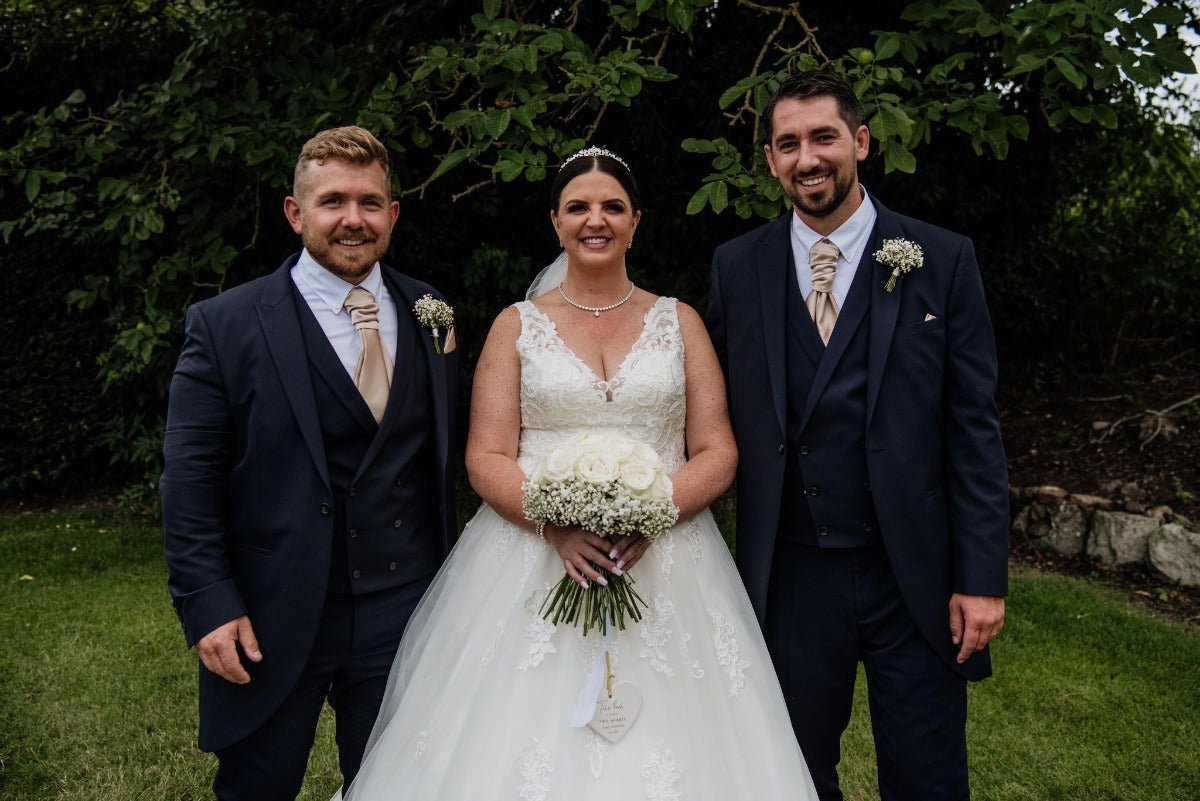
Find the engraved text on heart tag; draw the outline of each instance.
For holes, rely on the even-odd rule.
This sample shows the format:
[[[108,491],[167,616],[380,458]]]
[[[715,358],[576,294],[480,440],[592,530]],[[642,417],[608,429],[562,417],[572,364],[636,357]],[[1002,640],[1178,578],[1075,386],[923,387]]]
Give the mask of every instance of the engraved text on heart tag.
[[[621,681],[613,685],[611,697],[606,692],[602,692],[601,697],[596,706],[595,714],[588,726],[611,743],[616,743],[625,735],[632,726],[641,710],[642,704],[641,693],[632,682]]]

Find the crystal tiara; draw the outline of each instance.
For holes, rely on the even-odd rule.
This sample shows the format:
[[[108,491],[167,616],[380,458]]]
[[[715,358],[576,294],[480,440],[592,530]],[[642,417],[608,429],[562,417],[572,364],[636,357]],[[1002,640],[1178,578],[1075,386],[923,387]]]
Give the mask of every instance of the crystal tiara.
[[[560,166],[560,172],[568,164],[577,158],[586,157],[604,156],[613,159],[622,165],[627,171],[631,172],[627,163],[621,158],[614,153],[606,149],[595,146],[589,146],[571,155],[564,160]]]

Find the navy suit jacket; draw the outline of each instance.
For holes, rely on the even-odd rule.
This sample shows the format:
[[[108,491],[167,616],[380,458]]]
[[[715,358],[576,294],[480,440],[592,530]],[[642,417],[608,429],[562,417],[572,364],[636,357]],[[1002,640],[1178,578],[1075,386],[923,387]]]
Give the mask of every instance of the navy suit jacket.
[[[1008,504],[1007,471],[995,402],[997,367],[993,334],[972,243],[965,237],[895,213],[875,202],[879,217],[857,269],[871,271],[868,356],[866,440],[868,471],[885,548],[903,599],[926,639],[949,664],[970,680],[990,674],[990,658],[985,651],[957,666],[949,632],[948,602],[952,593],[1001,596],[1007,593]],[[706,323],[725,372],[731,417],[740,455],[737,479],[737,563],[760,622],[766,618],[768,582],[778,528],[786,458],[787,393],[786,388],[784,271],[793,269],[789,213],[717,248],[714,254]],[[871,255],[891,238],[907,238],[923,247],[924,266],[900,277],[893,292],[884,291],[890,271]],[[803,426],[837,362],[825,359],[808,393]]]
[[[170,593],[190,647],[216,627],[248,613],[265,658],[253,668],[252,684],[238,687],[200,667],[201,748],[218,751],[248,735],[278,707],[301,673],[314,640],[326,596],[334,522],[332,490],[290,271],[300,254],[295,254],[274,272],[189,307],[183,348],[172,380],[164,444],[165,469],[161,481],[165,553]],[[422,336],[434,403],[437,498],[430,499],[443,553],[448,552],[456,532],[454,510],[459,382],[458,353],[436,354],[431,336]],[[425,292],[441,298],[435,289],[384,266],[384,280],[397,306],[410,308]],[[387,431],[380,430],[359,468],[360,475],[376,456]]]

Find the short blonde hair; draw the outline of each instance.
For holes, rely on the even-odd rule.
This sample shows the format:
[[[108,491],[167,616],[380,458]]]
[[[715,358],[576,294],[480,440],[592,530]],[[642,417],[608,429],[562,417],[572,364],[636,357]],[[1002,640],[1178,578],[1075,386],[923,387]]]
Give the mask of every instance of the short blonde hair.
[[[293,195],[300,196],[302,177],[309,163],[323,164],[330,159],[343,161],[363,167],[377,162],[382,166],[390,195],[389,163],[387,150],[377,138],[364,128],[357,126],[344,126],[321,131],[306,142],[302,148],[294,171]]]

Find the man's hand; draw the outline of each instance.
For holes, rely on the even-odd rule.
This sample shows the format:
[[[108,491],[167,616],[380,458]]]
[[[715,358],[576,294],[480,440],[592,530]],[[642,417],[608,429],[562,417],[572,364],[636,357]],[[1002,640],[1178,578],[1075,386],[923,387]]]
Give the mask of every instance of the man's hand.
[[[213,630],[200,639],[196,647],[201,660],[207,669],[226,680],[236,684],[246,684],[250,682],[250,676],[241,663],[237,651],[238,643],[251,662],[261,662],[262,656],[248,616],[244,615]]]
[[[964,595],[955,593],[949,601],[950,622],[950,631],[953,643],[961,646],[956,660],[961,665],[972,655],[986,647],[1003,627],[1005,614],[1005,601],[1004,597]]]

